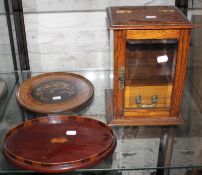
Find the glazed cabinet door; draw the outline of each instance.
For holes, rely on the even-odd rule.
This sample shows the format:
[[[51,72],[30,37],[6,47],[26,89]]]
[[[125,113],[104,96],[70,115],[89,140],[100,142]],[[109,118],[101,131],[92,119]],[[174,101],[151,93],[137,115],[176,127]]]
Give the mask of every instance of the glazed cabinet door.
[[[126,47],[125,79],[124,107],[124,116],[169,116],[171,108],[171,100],[172,96],[175,73],[175,68],[177,57],[179,41],[179,30],[159,30],[161,31],[153,30],[144,30],[134,31],[130,30],[127,32]]]

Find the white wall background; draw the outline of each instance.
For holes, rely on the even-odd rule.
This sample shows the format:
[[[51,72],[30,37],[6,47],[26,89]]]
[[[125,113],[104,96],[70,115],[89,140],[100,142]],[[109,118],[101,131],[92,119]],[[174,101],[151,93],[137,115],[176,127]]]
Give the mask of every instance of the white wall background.
[[[31,69],[34,71],[41,71],[81,69],[91,68],[98,69],[103,68],[107,69],[108,65],[108,43],[106,25],[105,16],[105,12],[71,12],[65,13],[51,13],[29,14],[25,14],[25,22],[29,55]]]
[[[145,0],[141,1],[127,0],[111,0],[113,1],[105,0],[101,1],[97,0],[23,0],[24,14],[27,39],[31,70],[39,72],[50,71],[86,70],[85,69],[93,70],[97,69],[101,70],[109,69],[109,46],[108,33],[106,23],[106,15],[105,8],[110,5],[174,5],[174,0]]]
[[[94,70],[100,69],[102,70],[109,69],[109,42],[106,21],[106,15],[105,10],[107,6],[124,5],[136,6],[149,5],[174,5],[176,0],[144,0],[140,1],[130,0],[54,0],[23,0],[23,6],[28,48],[31,70],[35,72],[57,71],[80,70],[87,69]],[[0,0],[0,72],[9,72],[13,71],[13,65],[9,39],[7,24],[4,7],[4,1]]]

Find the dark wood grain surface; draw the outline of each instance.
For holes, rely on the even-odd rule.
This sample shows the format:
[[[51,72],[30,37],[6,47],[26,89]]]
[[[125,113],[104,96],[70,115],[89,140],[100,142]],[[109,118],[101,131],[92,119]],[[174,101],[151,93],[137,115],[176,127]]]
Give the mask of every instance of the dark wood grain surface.
[[[103,123],[89,118],[77,116],[52,116],[48,117],[43,117],[28,121],[19,125],[8,132],[4,141],[4,154],[11,162],[20,167],[26,169],[43,172],[63,172],[91,166],[96,164],[108,156],[112,152],[116,145],[116,139],[111,129]],[[75,133],[72,135],[67,133],[70,131]]]
[[[193,25],[191,24],[180,10],[174,6],[140,6],[122,6],[120,7],[111,7],[107,8],[107,12],[109,28],[116,29],[146,29],[144,28],[151,29],[155,29],[176,28],[193,28]]]
[[[59,72],[55,72],[49,73],[39,75],[25,81],[21,84],[17,90],[16,95],[17,101],[25,108],[31,111],[39,113],[56,113],[68,111],[72,110],[77,109],[87,103],[92,97],[94,93],[94,88],[91,82],[85,78],[79,75],[71,73]]]

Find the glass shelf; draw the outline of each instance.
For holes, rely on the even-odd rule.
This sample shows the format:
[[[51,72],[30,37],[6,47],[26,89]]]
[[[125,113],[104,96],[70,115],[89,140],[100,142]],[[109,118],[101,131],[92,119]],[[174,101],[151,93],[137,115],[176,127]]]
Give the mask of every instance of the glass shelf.
[[[5,82],[6,86],[6,90],[2,97],[0,99],[0,120],[2,120],[1,116],[3,115],[5,109],[7,104],[9,101],[9,99],[12,94],[17,82],[16,75],[13,73],[1,73],[0,76],[0,80],[4,82]]]
[[[200,167],[202,168],[202,161],[201,157],[202,147],[202,121],[201,123],[202,114],[192,97],[192,93],[187,82],[184,91],[184,95],[181,110],[182,113],[187,122],[184,126],[170,127],[146,127],[148,126],[134,127],[130,126],[126,127],[113,127],[113,130],[117,138],[117,145],[113,154],[104,161],[93,167],[86,169],[81,169],[74,172],[76,174],[83,173],[81,174],[96,173],[100,174],[107,173],[131,173],[142,171],[149,174],[153,172],[162,170],[166,168],[172,171],[181,171],[185,172],[189,171],[193,168]],[[19,80],[16,84],[15,73],[6,74],[0,74],[1,77],[5,77],[10,94],[8,96],[8,100],[4,100],[3,107],[3,111],[1,114],[0,134],[1,150],[3,145],[3,139],[5,135],[11,128],[25,120],[36,117],[37,115],[24,110],[17,104],[15,94],[16,88],[28,77],[40,74],[40,72],[24,72],[19,74]],[[111,71],[102,71],[100,70],[96,71],[86,70],[84,71],[75,71],[75,73],[82,75],[91,81],[95,88],[94,98],[91,104],[81,111],[74,111],[65,114],[78,115],[82,115],[96,119],[106,123],[105,112],[105,98],[104,94],[105,90],[110,88],[110,83],[113,78],[111,75]],[[168,132],[172,131],[176,137],[174,137],[173,148],[170,154],[171,161],[171,165],[159,165],[159,147],[161,144],[161,138],[166,129],[167,130],[166,134],[170,137]],[[6,160],[2,153],[0,155],[0,172],[5,173],[5,172],[14,173],[34,173],[31,171],[27,171],[16,167]]]
[[[188,16],[191,21],[200,26],[193,33],[190,54],[191,56],[189,62],[181,109],[182,114],[186,120],[186,124],[182,126],[172,127],[140,126],[142,127],[113,127],[113,131],[117,138],[117,146],[113,154],[104,161],[93,167],[62,174],[92,175],[90,174],[103,175],[155,175],[159,174],[182,175],[199,175],[195,172],[202,169],[202,109],[201,72],[202,68],[201,63],[201,25],[201,9],[192,10],[188,8]],[[110,48],[105,46],[108,42],[104,36],[106,32],[105,10],[106,6],[125,5],[148,5],[147,2],[103,0],[92,3],[92,0],[82,1],[51,1],[47,6],[48,1],[22,0],[27,38],[31,39],[29,47],[32,58],[31,60],[36,62],[32,68],[37,71],[48,70],[46,71],[59,70],[58,66],[64,70],[75,69],[83,58],[83,62],[88,62],[88,67],[98,69],[102,64],[104,69],[109,69],[109,62],[113,66],[113,61],[108,59],[108,50],[111,56]],[[5,135],[10,129],[26,120],[31,119],[40,115],[25,110],[16,103],[15,93],[17,88],[27,77],[34,76],[43,72],[29,72],[24,72],[0,73],[0,80],[5,80],[7,87],[7,93],[0,100],[0,143],[1,147],[0,160],[0,174],[31,174],[36,172],[21,169],[13,165],[6,159],[2,153],[3,141]],[[106,123],[105,110],[105,89],[111,89],[113,80],[113,73],[107,70],[90,70],[78,71],[72,71],[73,72],[82,75],[91,81],[95,88],[94,98],[91,104],[82,110],[68,112],[63,114],[70,115],[82,115],[96,119]],[[8,53],[7,43],[3,43],[4,49],[1,50],[4,59],[12,65],[10,68],[1,63],[2,66],[1,71],[8,71],[13,70],[12,59],[10,51]],[[68,62],[61,63],[67,56],[66,51],[61,60],[57,58],[57,54],[64,50],[70,50],[77,60],[73,63],[74,67]],[[1,0],[0,7],[1,16],[5,22],[6,18],[3,0]],[[71,35],[68,29],[76,29],[82,25],[82,30],[76,35]],[[173,5],[174,1],[165,2],[155,1],[153,5]],[[169,83],[171,78],[170,73],[170,69],[165,68],[163,77],[167,77]],[[8,34],[7,27],[4,27],[5,30],[2,36],[8,40]],[[63,33],[67,32],[66,38],[61,40],[61,29]],[[15,30],[13,19],[13,14],[11,14],[11,21],[14,34]],[[45,62],[53,62],[52,66],[46,66]],[[79,64],[79,68],[87,68],[83,64]],[[52,41],[52,37],[60,42],[45,42]],[[16,57],[18,57],[18,49],[15,50]],[[91,15],[93,12],[99,12],[95,15]],[[91,26],[88,20],[95,24]],[[19,75],[19,80],[16,79],[16,75]],[[83,25],[87,18],[87,24]],[[37,43],[40,47],[34,47]],[[92,48],[96,49],[92,54]],[[68,20],[68,24],[63,22]],[[38,61],[36,59],[44,57]],[[167,64],[168,68],[172,66]],[[75,47],[71,43],[75,43]],[[97,60],[101,61],[98,64]],[[143,73],[148,73],[144,70]]]

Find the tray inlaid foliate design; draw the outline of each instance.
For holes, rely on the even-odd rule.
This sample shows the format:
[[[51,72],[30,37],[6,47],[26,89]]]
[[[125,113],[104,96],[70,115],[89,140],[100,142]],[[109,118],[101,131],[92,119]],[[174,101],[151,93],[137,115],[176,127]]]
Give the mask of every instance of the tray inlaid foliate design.
[[[18,103],[28,110],[39,113],[44,113],[48,114],[65,112],[80,109],[88,105],[92,98],[94,93],[94,89],[93,85],[89,80],[82,76],[77,74],[65,72],[51,72],[49,73],[41,74],[28,79],[21,83],[16,92],[16,96]]]
[[[32,96],[34,99],[43,103],[46,103],[51,104],[64,102],[69,100],[73,98],[77,95],[78,91],[78,87],[70,81],[60,80],[51,80],[42,83],[34,88],[32,91]]]

